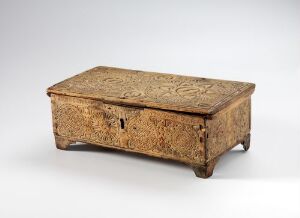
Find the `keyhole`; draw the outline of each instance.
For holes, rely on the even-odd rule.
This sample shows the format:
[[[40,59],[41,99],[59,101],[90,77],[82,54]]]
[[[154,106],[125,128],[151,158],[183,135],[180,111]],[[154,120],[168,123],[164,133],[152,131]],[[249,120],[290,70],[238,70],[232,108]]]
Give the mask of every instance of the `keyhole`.
[[[120,121],[121,129],[124,129],[125,123],[123,118],[121,118]]]

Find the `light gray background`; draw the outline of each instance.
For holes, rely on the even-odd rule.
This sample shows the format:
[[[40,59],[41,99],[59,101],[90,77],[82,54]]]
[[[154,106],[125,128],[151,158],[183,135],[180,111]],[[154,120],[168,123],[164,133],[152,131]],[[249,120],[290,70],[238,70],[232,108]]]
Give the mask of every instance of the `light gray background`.
[[[1,136],[0,165],[0,217],[104,217],[252,217],[300,217],[300,212],[300,121],[299,85],[300,79],[300,1],[131,1],[0,1],[0,132]],[[107,151],[98,148],[77,146],[70,151],[55,150],[51,124],[50,100],[46,95],[46,88],[66,78],[97,65],[103,65],[214,78],[255,82],[257,86],[253,99],[253,119],[252,146],[247,153],[241,151],[241,145],[227,154],[219,161],[212,178],[205,180],[196,178],[190,168],[182,165],[119,152]]]

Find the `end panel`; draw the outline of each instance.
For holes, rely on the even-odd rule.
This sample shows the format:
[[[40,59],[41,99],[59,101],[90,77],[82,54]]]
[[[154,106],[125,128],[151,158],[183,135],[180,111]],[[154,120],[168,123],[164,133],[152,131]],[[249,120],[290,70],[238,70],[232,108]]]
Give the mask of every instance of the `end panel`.
[[[206,120],[207,131],[206,140],[206,161],[209,161],[217,157],[228,150],[232,148],[243,141],[246,136],[250,133],[251,125],[251,97],[249,96],[239,100],[228,107],[215,114],[209,119]]]

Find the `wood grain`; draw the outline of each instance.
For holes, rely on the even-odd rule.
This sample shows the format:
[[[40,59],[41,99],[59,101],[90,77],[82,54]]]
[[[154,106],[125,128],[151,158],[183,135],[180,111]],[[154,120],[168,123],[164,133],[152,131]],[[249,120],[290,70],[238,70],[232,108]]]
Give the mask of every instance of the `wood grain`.
[[[232,81],[210,79],[204,78],[183,76],[171,74],[166,74],[125,69],[100,66],[89,70],[70,78],[51,87],[47,91],[50,96],[51,93],[99,100],[107,103],[131,105],[133,106],[148,107],[176,111],[207,114],[213,114],[222,109],[234,101],[243,96],[251,94],[254,90],[255,85],[251,83]]]
[[[204,141],[200,138],[204,139],[204,134],[199,128],[205,124],[203,118],[199,116],[180,114],[176,113],[145,108],[145,109],[136,108],[113,105],[87,99],[56,95],[51,95],[52,103],[54,132],[56,136],[64,137],[70,141],[77,141],[86,142],[109,147],[113,147],[135,152],[147,154],[158,157],[177,160],[187,163],[204,163]]]
[[[47,92],[51,99],[53,123],[53,130],[57,148],[65,150],[74,142],[83,142],[138,153],[166,159],[171,159],[191,165],[197,177],[206,178],[213,174],[214,167],[222,154],[241,143],[246,152],[250,146],[251,114],[251,95],[254,90],[254,84],[248,83],[180,76],[176,75],[153,73],[106,67],[97,67],[48,88]]]
[[[212,119],[206,120],[207,132],[206,142],[207,156],[207,161],[213,159],[234,146],[244,141],[245,137],[250,133],[251,125],[250,127],[251,111],[251,102],[250,98],[245,98],[238,104],[234,104],[220,112],[213,115]]]

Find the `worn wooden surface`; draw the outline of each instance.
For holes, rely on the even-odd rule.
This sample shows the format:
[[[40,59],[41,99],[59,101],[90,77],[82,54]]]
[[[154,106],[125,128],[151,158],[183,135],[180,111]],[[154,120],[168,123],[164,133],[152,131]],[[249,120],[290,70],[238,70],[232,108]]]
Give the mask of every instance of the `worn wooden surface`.
[[[160,157],[177,160],[187,163],[204,163],[204,132],[199,128],[204,125],[204,121],[201,116],[189,115],[151,109],[146,108],[144,109],[120,106],[108,104],[93,100],[57,95],[52,95],[53,126],[55,135],[63,137],[72,141],[79,141],[92,143],[150,155]],[[60,147],[65,148],[65,141],[62,141]]]
[[[222,109],[234,101],[245,95],[249,95],[254,89],[255,85],[251,83],[210,79],[204,78],[182,76],[178,75],[147,72],[108,67],[96,67],[64,81],[53,86],[47,90],[48,94],[58,94],[100,100],[108,103],[132,105],[136,106],[156,108],[177,111],[206,114],[213,114]]]
[[[49,88],[47,92],[51,97],[53,121],[53,129],[57,148],[66,150],[70,144],[78,141],[134,152],[167,159],[171,159],[183,162],[191,166],[198,177],[206,178],[212,175],[214,167],[222,154],[240,143],[243,145],[245,151],[249,149],[250,145],[251,113],[251,95],[254,90],[254,84],[248,83],[234,82],[173,75],[168,74],[144,73],[115,68],[97,67]]]
[[[244,98],[237,102],[239,104],[234,104],[212,116],[212,118],[206,120],[207,132],[206,142],[207,154],[207,159],[208,161],[222,154],[223,152],[244,141],[245,137],[250,133],[251,107],[251,101],[249,96],[248,98]]]

